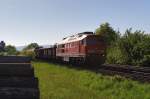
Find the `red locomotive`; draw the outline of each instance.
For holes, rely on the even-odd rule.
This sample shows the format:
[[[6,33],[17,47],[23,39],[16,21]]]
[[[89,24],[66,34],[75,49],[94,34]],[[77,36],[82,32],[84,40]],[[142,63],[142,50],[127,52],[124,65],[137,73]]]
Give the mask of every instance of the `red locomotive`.
[[[76,63],[81,64],[85,63],[90,64],[102,64],[104,62],[105,58],[105,53],[106,45],[103,39],[94,34],[92,33],[94,32],[82,32],[84,33],[79,33],[75,35],[68,37],[64,38],[61,42],[59,42],[55,45],[49,48],[39,48],[35,49],[35,53],[37,58],[48,59],[52,59],[62,61],[66,61],[72,63]]]

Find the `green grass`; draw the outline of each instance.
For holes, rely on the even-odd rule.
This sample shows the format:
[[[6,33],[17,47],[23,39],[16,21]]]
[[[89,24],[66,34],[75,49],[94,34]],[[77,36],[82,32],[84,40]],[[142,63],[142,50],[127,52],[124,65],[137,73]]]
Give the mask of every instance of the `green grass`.
[[[41,62],[33,62],[34,67],[36,76],[39,78],[39,83],[41,98],[39,99],[150,99],[150,84],[144,84],[134,81],[125,79],[118,76],[113,77],[107,76],[102,76],[104,75],[94,73],[87,70],[78,70],[71,68],[67,68],[67,67],[54,64],[40,61]]]

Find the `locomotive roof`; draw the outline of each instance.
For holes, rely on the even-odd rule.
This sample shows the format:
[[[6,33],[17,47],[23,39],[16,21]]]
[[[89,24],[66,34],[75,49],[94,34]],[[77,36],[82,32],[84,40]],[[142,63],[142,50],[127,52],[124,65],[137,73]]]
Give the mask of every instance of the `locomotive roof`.
[[[82,32],[84,33],[79,33],[75,35],[64,38],[62,38],[64,39],[60,42],[56,44],[64,44],[78,41],[82,40],[88,36],[90,35],[94,35],[93,32]]]

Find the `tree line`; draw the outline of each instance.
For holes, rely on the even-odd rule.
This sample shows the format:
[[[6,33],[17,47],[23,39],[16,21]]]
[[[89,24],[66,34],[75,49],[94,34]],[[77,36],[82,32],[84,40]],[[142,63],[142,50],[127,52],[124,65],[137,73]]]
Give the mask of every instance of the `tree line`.
[[[116,31],[111,27],[109,23],[103,23],[105,24],[101,24],[96,30],[95,33],[104,39],[107,45],[106,56],[106,63],[113,64],[121,64],[132,65],[145,66],[149,66],[150,64],[150,34],[146,33],[143,31],[139,30],[133,31],[132,28],[127,29],[125,32],[126,33],[120,33],[120,31]],[[121,35],[122,34],[124,35]]]
[[[0,56],[2,56],[13,55],[11,56],[16,55],[20,56],[24,55],[29,56],[33,58],[35,57],[33,56],[35,56],[33,51],[35,50],[33,49],[40,46],[36,43],[32,43],[28,45],[24,48],[22,49],[24,50],[18,51],[15,46],[11,45],[9,45],[5,46],[5,42],[3,40],[3,43],[0,43]]]

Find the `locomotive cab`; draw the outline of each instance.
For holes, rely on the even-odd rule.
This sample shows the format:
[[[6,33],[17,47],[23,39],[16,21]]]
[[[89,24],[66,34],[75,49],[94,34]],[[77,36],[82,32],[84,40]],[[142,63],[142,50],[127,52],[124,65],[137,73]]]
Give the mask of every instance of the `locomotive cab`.
[[[92,36],[90,36],[85,39],[86,53],[87,54],[105,54],[103,53],[105,49],[104,39],[103,41],[103,39],[98,37],[94,35]]]
[[[95,64],[93,63],[100,64],[104,63],[105,57],[105,51],[106,47],[103,39],[96,35],[88,35],[87,37],[82,40],[81,40],[80,44],[82,45],[80,45],[81,49],[80,52],[85,54],[85,63],[90,64]]]

